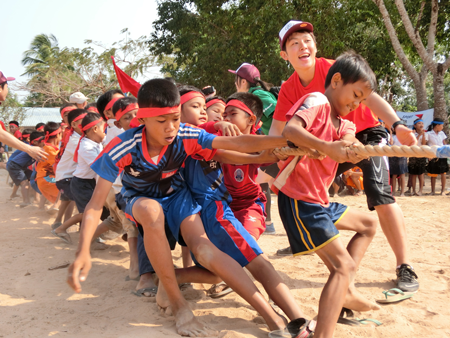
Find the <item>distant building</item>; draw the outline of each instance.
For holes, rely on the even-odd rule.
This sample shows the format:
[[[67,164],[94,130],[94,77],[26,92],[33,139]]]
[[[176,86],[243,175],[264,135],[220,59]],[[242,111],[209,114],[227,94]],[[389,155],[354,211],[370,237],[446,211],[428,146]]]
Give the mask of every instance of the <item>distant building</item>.
[[[28,127],[33,128],[39,123],[56,122],[60,123],[62,121],[60,113],[58,108],[52,108],[30,107],[26,107],[25,110],[25,118],[21,124],[21,129]]]

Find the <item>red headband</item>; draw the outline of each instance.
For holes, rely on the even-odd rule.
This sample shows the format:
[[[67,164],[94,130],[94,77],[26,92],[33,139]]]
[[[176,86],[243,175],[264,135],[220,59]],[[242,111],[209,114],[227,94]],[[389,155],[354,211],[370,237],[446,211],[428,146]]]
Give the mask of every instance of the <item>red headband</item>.
[[[255,115],[251,109],[242,102],[236,99],[232,99],[227,103],[226,107],[232,106],[240,109],[251,115],[255,116]],[[254,134],[255,134],[257,129],[259,129],[262,125],[262,121],[259,121],[257,124],[252,126],[251,133]]]
[[[117,121],[121,119],[125,114],[133,110],[138,109],[139,109],[139,107],[137,103],[133,103],[126,106],[124,110],[119,110],[115,115],[115,117]]]
[[[9,125],[13,125],[17,127],[19,127],[19,125],[15,123],[11,123],[10,121]]]
[[[69,106],[64,108],[61,110],[61,115],[62,119],[63,119],[66,112],[69,112],[76,109],[78,109],[73,106]]]
[[[194,99],[195,98],[200,97],[204,99],[205,98],[203,94],[199,92],[195,91],[191,91],[185,94],[180,97],[180,104],[182,105],[190,100]]]
[[[137,117],[133,118],[130,122],[130,128],[136,128],[140,126],[141,124],[139,122]]]
[[[37,127],[37,131],[42,131],[44,129],[44,125],[40,126],[38,129]]]
[[[174,107],[154,108],[139,108],[137,115],[137,118],[141,118],[154,117],[169,114],[175,113],[179,113],[180,111],[180,106],[174,106]]]
[[[99,113],[98,109],[95,107],[92,106],[88,108],[87,111],[92,112]]]
[[[36,141],[38,141],[38,142],[42,140],[43,138],[44,140],[44,136],[41,136],[31,141],[32,143]]]
[[[224,104],[222,105],[226,106],[225,102],[223,100],[219,99],[213,99],[211,100],[206,103],[206,107],[208,108],[214,104],[219,103]]]
[[[80,128],[82,132],[82,136],[80,138],[77,146],[75,150],[73,158],[74,162],[78,163],[78,153],[81,141],[85,135],[85,132],[97,124],[105,120],[102,119],[104,118],[100,118],[96,120],[91,122],[85,126],[83,128],[80,123],[79,125],[79,129]]]
[[[31,134],[22,134],[22,138],[28,138],[30,135]]]
[[[60,125],[61,125],[61,127],[67,126],[69,125],[64,122],[63,121]]]
[[[117,97],[115,98],[114,98],[110,101],[109,102],[106,106],[104,110],[104,111],[108,111],[108,110],[112,109],[113,106],[115,102],[121,98],[123,97]]]
[[[45,135],[44,142],[47,143],[47,141],[48,141],[50,137],[58,135],[62,131],[61,128],[58,128],[58,129],[54,131],[51,133],[50,133],[47,131]]]
[[[79,120],[84,118],[87,114],[88,113],[83,113],[78,116],[74,118],[72,122],[75,122]]]

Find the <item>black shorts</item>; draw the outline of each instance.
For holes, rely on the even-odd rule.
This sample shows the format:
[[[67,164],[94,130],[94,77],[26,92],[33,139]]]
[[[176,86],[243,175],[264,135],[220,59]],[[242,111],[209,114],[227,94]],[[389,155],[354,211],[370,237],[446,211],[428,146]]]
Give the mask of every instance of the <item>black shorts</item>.
[[[70,185],[72,180],[72,178],[65,178],[67,179],[63,179],[56,182],[56,186],[61,193],[61,197],[60,197],[62,201],[74,201],[74,199],[73,195],[71,191]]]
[[[268,175],[274,178],[276,178],[280,170],[277,163],[274,163],[267,166],[261,167],[260,168],[261,172],[262,171]]]
[[[392,195],[390,183],[389,166],[387,157],[371,157],[356,164],[363,171],[363,184],[367,200],[369,210],[375,210],[374,207],[381,205],[383,205],[395,203],[395,199]],[[387,134],[385,130],[381,125],[377,127],[369,128],[356,134],[356,138],[364,145],[381,145],[387,138]],[[337,176],[355,166],[353,163],[343,163],[339,165],[336,175]]]
[[[77,177],[73,177],[71,181],[70,189],[75,202],[79,213],[83,213],[87,205],[90,201],[92,197],[96,184],[96,179],[82,179]],[[103,222],[109,215],[109,211],[105,206],[103,208],[102,214],[100,218]]]
[[[32,171],[28,169],[24,169],[22,168],[16,163],[12,161],[8,161],[7,164],[7,170],[11,178],[16,186],[20,186],[21,182],[25,181],[29,181],[32,173]]]

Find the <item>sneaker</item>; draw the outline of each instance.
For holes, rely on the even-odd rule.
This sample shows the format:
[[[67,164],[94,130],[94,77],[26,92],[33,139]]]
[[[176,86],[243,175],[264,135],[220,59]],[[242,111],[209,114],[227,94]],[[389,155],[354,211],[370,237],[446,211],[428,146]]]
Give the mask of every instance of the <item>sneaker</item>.
[[[276,234],[276,231],[274,226],[272,222],[270,225],[266,225],[266,228],[264,232],[262,233],[265,235],[272,235]]]
[[[282,249],[277,250],[276,255],[279,256],[292,256],[293,254],[292,255],[292,250],[290,246],[289,247]]]
[[[397,277],[396,284],[397,282],[397,288],[405,292],[414,292],[418,290],[419,288],[419,283],[417,280],[418,277],[411,266],[406,264],[402,264],[396,271]]]

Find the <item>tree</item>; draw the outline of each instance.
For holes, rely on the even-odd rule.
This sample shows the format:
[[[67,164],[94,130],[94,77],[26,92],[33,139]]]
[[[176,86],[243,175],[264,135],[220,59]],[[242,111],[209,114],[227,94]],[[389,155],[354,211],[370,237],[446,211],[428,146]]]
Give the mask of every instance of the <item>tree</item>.
[[[0,118],[6,125],[10,121],[14,120],[19,122],[20,125],[24,121],[25,117],[25,109],[21,103],[20,103],[16,94],[10,91],[4,102],[0,106]]]
[[[70,94],[79,91],[91,99],[95,99],[106,91],[119,86],[111,61],[111,56],[115,56],[116,61],[129,75],[133,77],[146,74],[150,67],[155,66],[155,59],[148,49],[148,37],[144,36],[137,39],[130,39],[128,29],[123,29],[121,33],[123,38],[109,47],[91,40],[84,40],[87,46],[81,49],[77,48],[60,48],[56,37],[52,35],[48,36],[43,34],[37,36],[33,39],[30,49],[26,51],[22,62],[26,68],[25,74],[29,75],[30,79],[25,83],[17,83],[14,88],[31,92],[26,101],[26,106],[58,106],[68,101]]]
[[[450,43],[448,22],[450,18],[450,5],[444,4],[440,16],[439,9],[440,5],[438,0],[432,0],[430,4],[422,1],[417,15],[416,26],[415,28],[412,23],[406,7],[402,0],[395,0],[395,4],[401,19],[402,24],[422,63],[419,68],[414,67],[404,50],[401,42],[398,37],[398,30],[395,29],[391,19],[391,12],[387,9],[384,0],[371,0],[378,6],[394,49],[398,57],[404,68],[413,81],[417,96],[417,106],[420,111],[428,107],[427,95],[425,85],[427,71],[430,71],[433,77],[434,110],[435,116],[442,118],[445,122],[444,128],[448,133],[448,116],[444,89],[445,87],[444,82],[445,74],[450,66],[450,57],[448,54],[448,48]],[[428,27],[427,42],[427,48],[422,40],[419,27]],[[447,47],[444,53],[436,53],[435,47],[437,38],[439,38],[441,44]],[[429,23],[422,20],[424,14],[427,9],[429,13]]]

